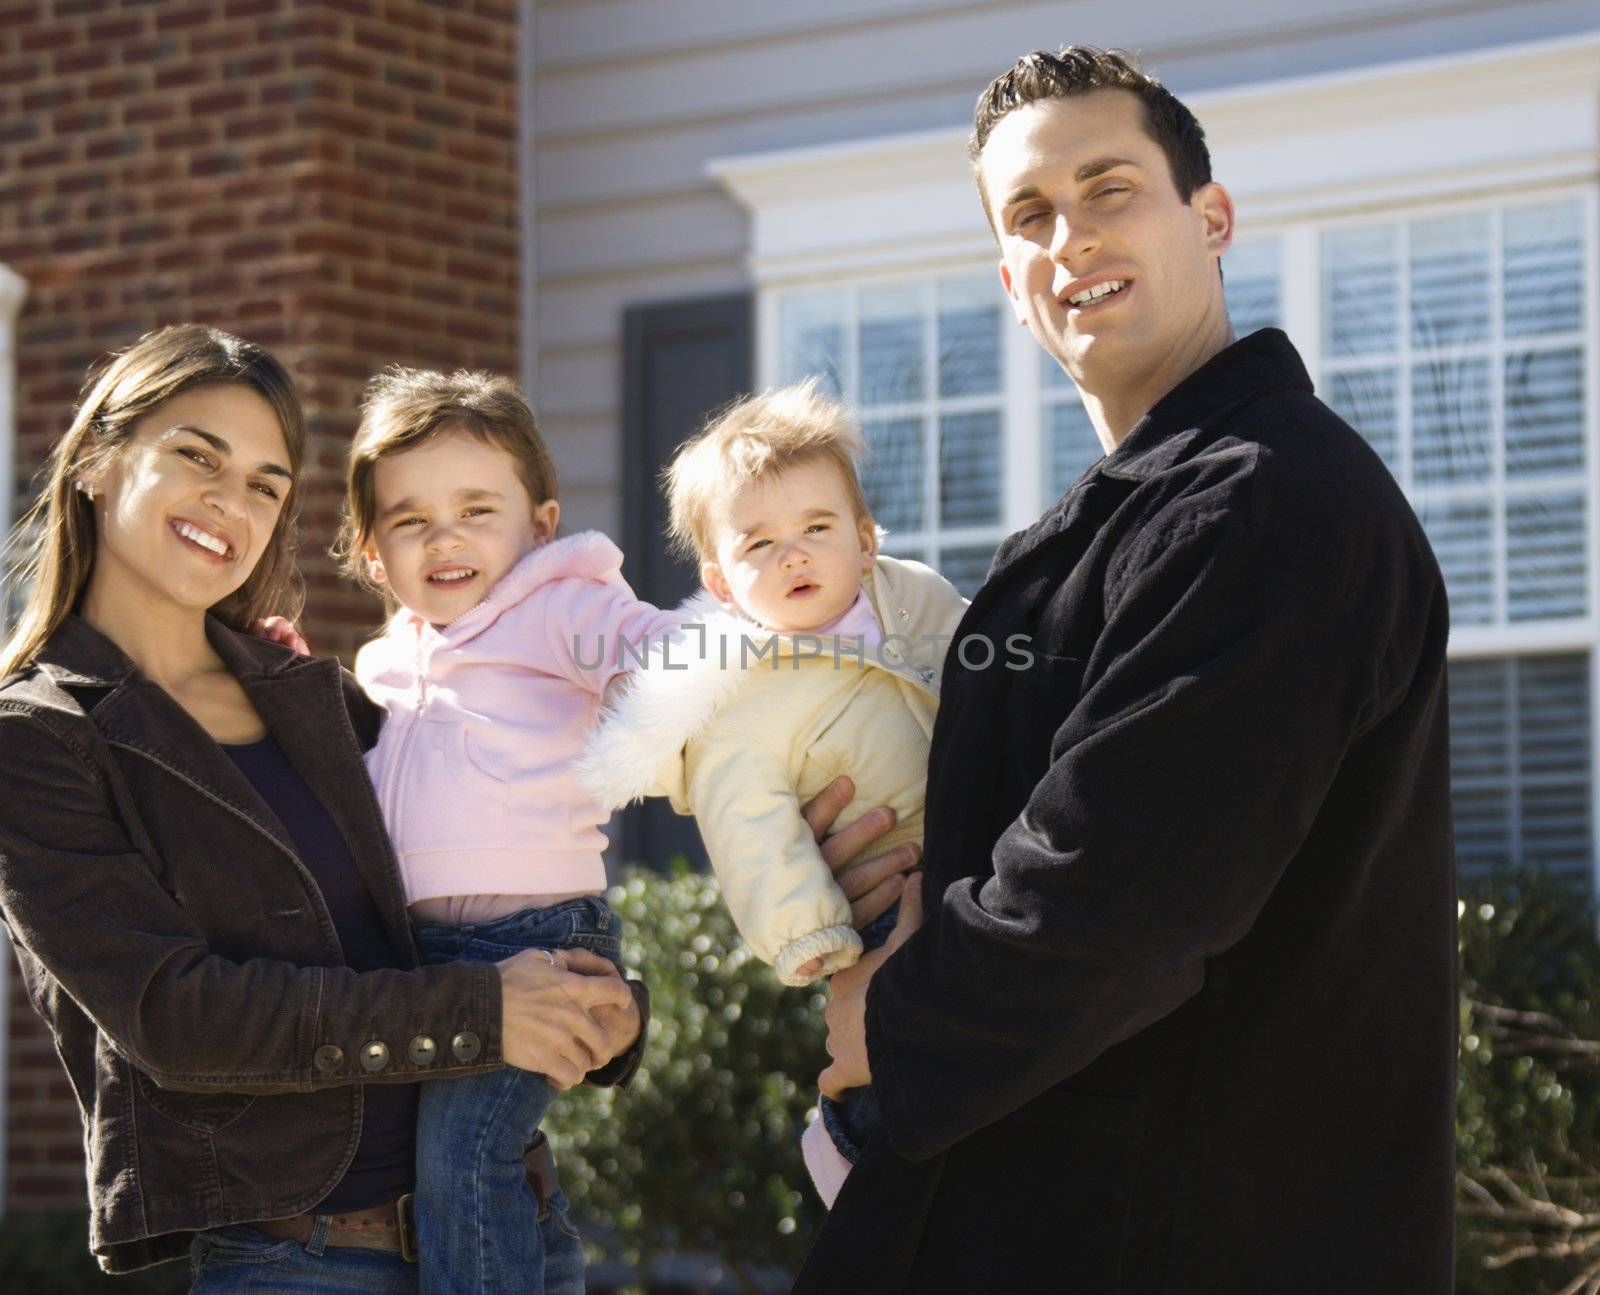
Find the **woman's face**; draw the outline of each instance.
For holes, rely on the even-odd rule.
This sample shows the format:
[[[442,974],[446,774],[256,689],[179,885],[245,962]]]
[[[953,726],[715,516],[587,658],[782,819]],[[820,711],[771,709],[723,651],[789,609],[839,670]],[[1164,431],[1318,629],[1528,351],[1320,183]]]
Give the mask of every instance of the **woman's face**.
[[[122,592],[150,602],[200,610],[210,608],[240,588],[258,563],[278,523],[293,480],[281,426],[270,404],[252,388],[221,384],[187,391],[164,402],[138,423],[133,436],[93,479],[97,540],[91,587],[115,581]]]

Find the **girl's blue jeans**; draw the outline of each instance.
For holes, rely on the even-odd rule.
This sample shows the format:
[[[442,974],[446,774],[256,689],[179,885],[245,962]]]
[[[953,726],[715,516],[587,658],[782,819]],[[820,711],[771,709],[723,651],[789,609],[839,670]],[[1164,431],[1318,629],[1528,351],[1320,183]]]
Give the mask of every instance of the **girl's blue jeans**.
[[[481,1295],[582,1295],[585,1266],[578,1232],[568,1219],[565,1193],[556,1192],[542,1220],[521,1159],[556,1091],[543,1076],[509,1067],[487,1074],[422,1084],[419,1108],[415,1201],[421,1292],[477,1292]],[[464,926],[418,924],[415,935],[424,962],[498,962],[529,948],[585,948],[620,965],[620,921],[601,898],[586,897],[543,908],[526,909],[491,922]]]
[[[833,1143],[850,1163],[854,1164],[870,1136],[879,1128],[881,1118],[875,1096],[870,1086],[846,1090],[838,1101],[825,1097],[820,1100],[821,1119]],[[887,941],[898,920],[899,906],[898,902],[860,931],[865,953],[881,946]]]

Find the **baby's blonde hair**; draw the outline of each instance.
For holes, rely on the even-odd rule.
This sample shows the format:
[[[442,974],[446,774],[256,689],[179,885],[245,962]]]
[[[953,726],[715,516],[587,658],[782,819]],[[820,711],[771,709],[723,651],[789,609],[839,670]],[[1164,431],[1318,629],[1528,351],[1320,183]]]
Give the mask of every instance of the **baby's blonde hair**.
[[[711,518],[717,504],[739,489],[793,466],[818,460],[834,463],[840,473],[857,522],[873,518],[857,473],[857,463],[866,449],[862,435],[842,404],[820,392],[818,381],[814,378],[741,399],[712,417],[705,427],[678,449],[664,475],[669,504],[669,533],[674,549],[688,558],[704,560],[715,555]]]

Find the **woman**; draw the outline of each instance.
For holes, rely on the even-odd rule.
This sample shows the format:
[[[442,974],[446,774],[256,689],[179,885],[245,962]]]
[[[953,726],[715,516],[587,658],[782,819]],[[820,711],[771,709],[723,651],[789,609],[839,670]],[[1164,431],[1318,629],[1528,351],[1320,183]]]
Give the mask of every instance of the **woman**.
[[[417,965],[393,857],[362,760],[381,718],[335,661],[310,659],[245,632],[262,617],[295,612],[294,510],[306,428],[286,373],[265,351],[214,329],[184,324],[146,336],[92,378],[72,426],[53,453],[45,490],[18,532],[36,534],[30,598],[0,657],[0,901],[34,1006],[48,1020],[86,1121],[92,1248],[108,1272],[123,1272],[191,1253],[197,1290],[414,1291],[405,1220],[418,1080],[478,1073],[506,1063],[547,1074],[557,1086],[624,1080],[637,1063],[641,1018],[635,996],[602,958],[529,951],[499,964]],[[545,1211],[566,1206],[547,1169],[537,1182]]]

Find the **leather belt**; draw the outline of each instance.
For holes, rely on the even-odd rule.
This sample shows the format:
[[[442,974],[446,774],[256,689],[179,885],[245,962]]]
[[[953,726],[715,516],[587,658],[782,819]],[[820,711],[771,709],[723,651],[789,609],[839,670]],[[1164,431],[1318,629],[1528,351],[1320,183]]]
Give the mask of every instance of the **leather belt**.
[[[328,1216],[326,1245],[398,1251],[404,1261],[415,1264],[417,1255],[412,1193],[366,1209]],[[555,1160],[547,1139],[542,1132],[523,1157],[527,1180],[538,1202],[538,1217],[541,1222],[548,1217],[551,1201],[559,1189]],[[316,1228],[319,1212],[310,1211],[287,1218],[254,1222],[247,1225],[269,1237],[308,1243]]]

